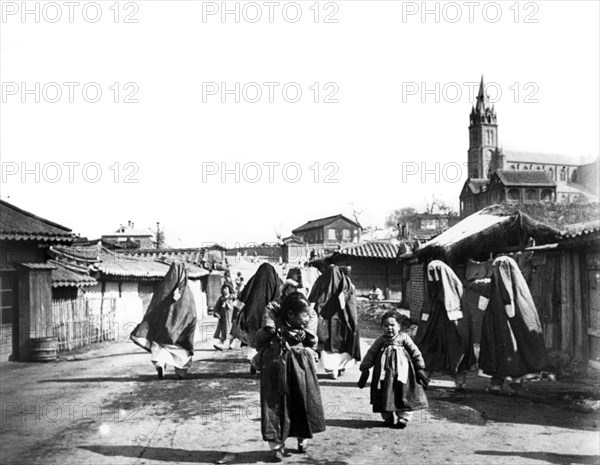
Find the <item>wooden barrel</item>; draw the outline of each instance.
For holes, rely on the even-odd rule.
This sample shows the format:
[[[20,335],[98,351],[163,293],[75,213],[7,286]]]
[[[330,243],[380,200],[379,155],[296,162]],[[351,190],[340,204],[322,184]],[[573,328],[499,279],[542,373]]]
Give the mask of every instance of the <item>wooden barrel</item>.
[[[56,361],[58,356],[58,339],[55,337],[43,337],[41,338],[35,338],[31,339],[31,354],[30,358],[32,362],[45,362]]]

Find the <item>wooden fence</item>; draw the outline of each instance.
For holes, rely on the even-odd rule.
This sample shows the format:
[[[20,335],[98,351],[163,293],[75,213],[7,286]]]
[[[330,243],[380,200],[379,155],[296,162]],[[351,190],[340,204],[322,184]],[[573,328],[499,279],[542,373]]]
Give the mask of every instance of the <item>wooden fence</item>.
[[[54,336],[58,338],[59,351],[72,350],[94,342],[113,341],[118,337],[115,329],[116,298],[101,298],[89,299],[79,298],[70,300],[56,300],[52,302],[52,323]]]

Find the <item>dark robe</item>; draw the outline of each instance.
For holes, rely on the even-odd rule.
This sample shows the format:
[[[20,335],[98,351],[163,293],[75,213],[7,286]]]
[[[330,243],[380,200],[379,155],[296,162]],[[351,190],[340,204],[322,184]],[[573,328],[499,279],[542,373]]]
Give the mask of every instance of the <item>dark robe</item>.
[[[479,366],[485,374],[500,378],[517,378],[524,375],[538,372],[546,368],[548,364],[546,350],[540,320],[527,284],[516,262],[511,257],[503,256],[493,262],[493,273],[489,289],[489,301],[482,323],[482,335]]]
[[[373,368],[373,375],[371,385],[371,402],[374,412],[388,412],[417,410],[427,408],[428,404],[424,389],[417,379],[415,370],[425,370],[425,364],[418,347],[406,333],[401,332],[394,338],[385,335],[376,339],[364,358],[360,366],[361,371]],[[408,363],[408,373],[406,383],[401,382],[398,378],[398,351],[402,351]],[[386,370],[382,381],[381,379],[382,370]]]
[[[349,278],[338,266],[330,265],[315,283],[309,297],[309,301],[315,303],[314,307],[319,317],[319,329],[318,334],[319,342],[323,344],[323,349],[328,352],[335,353],[348,353],[356,360],[361,360],[357,310],[355,295],[355,289]]]
[[[316,341],[311,334],[302,330],[292,329],[278,317],[276,321],[276,328],[266,327],[258,332],[256,337],[258,353],[256,357],[261,375],[260,399],[261,403],[261,427],[263,439],[267,441],[285,441],[289,436],[301,438],[312,438],[313,434],[325,431],[325,420],[313,352],[305,348],[316,349]]]
[[[183,263],[174,262],[154,293],[143,320],[130,335],[133,342],[150,352],[152,341],[161,344],[177,345],[188,351],[189,355],[193,355],[193,345],[197,319],[196,314],[195,302],[191,291],[187,283],[187,274]],[[180,295],[179,299],[175,300],[174,295],[177,289]]]
[[[258,269],[254,275],[248,282],[238,297],[235,305],[238,310],[234,321],[232,334],[245,344],[254,348],[256,345],[255,340],[257,331],[262,327],[262,323],[266,308],[269,303],[278,299],[280,295],[280,288],[282,281],[275,269],[270,263],[263,263]]]
[[[472,328],[472,321],[469,309],[461,304],[463,296],[463,287],[461,282],[449,266],[438,260],[429,263],[427,270],[428,307],[423,311],[420,324],[422,329],[417,340],[417,344],[423,356],[425,364],[430,372],[441,372],[453,375],[468,370],[476,363],[476,359],[473,347]]]

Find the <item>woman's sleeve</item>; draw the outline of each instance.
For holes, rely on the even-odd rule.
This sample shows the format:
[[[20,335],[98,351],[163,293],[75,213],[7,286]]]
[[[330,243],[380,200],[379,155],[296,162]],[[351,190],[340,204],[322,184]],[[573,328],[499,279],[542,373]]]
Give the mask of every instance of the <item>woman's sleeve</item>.
[[[371,369],[374,365],[377,357],[381,349],[383,342],[382,338],[377,338],[374,342],[363,359],[360,365],[360,371]]]
[[[422,355],[416,344],[413,341],[407,334],[403,334],[403,342],[404,346],[410,357],[416,370],[422,370],[426,369],[424,360]]]

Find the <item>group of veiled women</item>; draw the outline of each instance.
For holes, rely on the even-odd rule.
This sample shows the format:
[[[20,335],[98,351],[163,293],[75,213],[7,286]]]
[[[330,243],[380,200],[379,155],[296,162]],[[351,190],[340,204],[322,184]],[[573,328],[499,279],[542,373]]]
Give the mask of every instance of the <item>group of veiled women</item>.
[[[290,436],[298,438],[298,452],[306,451],[307,439],[326,428],[317,373],[317,362],[333,380],[361,358],[355,289],[345,268],[331,265],[319,277],[316,270],[297,269],[284,283],[270,264],[264,262],[237,297],[232,324],[219,331],[221,341],[228,341],[220,349],[231,348],[231,340],[240,339],[242,352],[249,360],[252,372],[260,371],[261,425],[263,439],[269,443],[275,461],[283,461],[285,440]],[[404,318],[396,311],[386,312],[381,319],[382,335],[376,339],[360,364],[361,378],[357,386],[364,387],[372,367],[371,398],[374,412],[380,412],[387,426],[404,428],[415,410],[428,407],[424,391],[429,383],[429,373],[447,373],[455,379],[457,389],[465,389],[466,374],[477,362],[474,351],[472,318],[464,301],[463,285],[449,266],[437,259],[427,266],[428,307],[423,311],[415,342],[401,329]],[[546,367],[547,360],[540,322],[527,285],[515,261],[503,255],[493,262],[493,276],[480,301],[484,313],[478,369],[492,378],[491,391],[500,391],[505,380],[509,380],[511,393],[521,381]],[[150,352],[159,377],[163,377],[167,365],[174,366],[177,374],[182,378],[191,364],[196,317],[193,298],[188,287],[184,265],[175,262],[154,295],[142,322],[131,334],[132,341]]]

